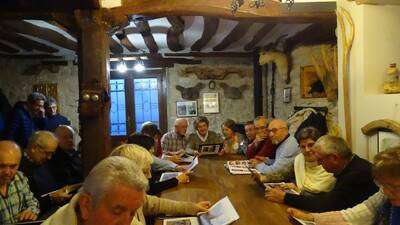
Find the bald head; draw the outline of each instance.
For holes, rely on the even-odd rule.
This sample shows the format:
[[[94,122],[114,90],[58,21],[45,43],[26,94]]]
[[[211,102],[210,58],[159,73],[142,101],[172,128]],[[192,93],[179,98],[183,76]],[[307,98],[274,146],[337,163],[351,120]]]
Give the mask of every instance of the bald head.
[[[268,128],[269,132],[269,136],[273,144],[276,145],[280,143],[289,135],[288,131],[288,127],[287,122],[281,119],[273,119],[269,124]]]
[[[67,151],[73,150],[75,146],[74,139],[74,135],[75,133],[72,127],[65,125],[61,125],[56,128],[55,133],[56,137],[57,137],[59,142],[58,145],[62,150]]]
[[[187,119],[183,118],[180,118],[176,119],[174,124],[175,130],[175,132],[183,136],[186,134],[187,128],[188,127],[188,123]]]
[[[17,172],[21,158],[21,152],[19,146],[15,143],[11,141],[0,141],[0,186],[9,185],[14,178],[14,177]]]

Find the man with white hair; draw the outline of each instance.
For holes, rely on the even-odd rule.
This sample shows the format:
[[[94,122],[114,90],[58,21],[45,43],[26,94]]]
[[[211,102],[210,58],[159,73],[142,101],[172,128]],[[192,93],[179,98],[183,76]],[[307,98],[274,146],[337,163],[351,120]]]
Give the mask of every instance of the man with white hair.
[[[146,178],[134,162],[126,158],[118,156],[113,156],[104,159],[95,166],[87,176],[79,193],[74,196],[69,203],[61,208],[45,221],[42,225],[122,225],[130,225],[137,211],[142,205],[145,197],[145,193],[148,186],[148,182]]]
[[[188,141],[186,135],[187,130],[188,126],[188,122],[187,119],[183,118],[179,118],[175,120],[174,126],[174,130],[171,131],[163,135],[161,139],[161,146],[164,154],[171,155],[181,155],[185,153]]]
[[[267,198],[272,201],[284,203],[294,207],[312,212],[320,212],[345,209],[357,205],[378,191],[378,187],[374,183],[372,175],[372,165],[367,161],[353,154],[351,150],[343,139],[335,136],[325,135],[318,139],[313,148],[313,152],[319,163],[327,172],[333,173],[337,180],[333,189],[329,192],[316,195],[298,195],[287,193],[277,189],[273,189],[266,194]]]

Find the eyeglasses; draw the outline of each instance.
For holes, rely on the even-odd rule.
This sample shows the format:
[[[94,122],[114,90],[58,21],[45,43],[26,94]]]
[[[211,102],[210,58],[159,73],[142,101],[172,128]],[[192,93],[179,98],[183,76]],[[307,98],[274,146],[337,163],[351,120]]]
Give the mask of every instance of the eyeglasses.
[[[268,129],[268,132],[272,133],[276,133],[278,130],[286,128],[284,127],[279,127],[281,128],[276,128]]]

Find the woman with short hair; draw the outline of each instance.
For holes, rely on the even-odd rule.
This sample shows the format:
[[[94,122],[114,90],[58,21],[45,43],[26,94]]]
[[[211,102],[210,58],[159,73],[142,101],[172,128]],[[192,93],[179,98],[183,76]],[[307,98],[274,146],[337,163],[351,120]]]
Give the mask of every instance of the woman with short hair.
[[[189,135],[188,142],[188,148],[189,152],[195,152],[200,150],[200,145],[207,144],[217,144],[222,143],[222,138],[216,132],[209,130],[209,122],[207,118],[203,116],[199,116],[194,120],[193,124],[194,132]]]
[[[240,143],[244,140],[244,136],[241,134],[235,131],[236,122],[235,121],[231,119],[227,119],[222,123],[221,128],[224,138],[223,145],[224,143],[223,151],[222,149],[221,154],[227,154],[225,153],[232,154],[241,153],[240,150]]]

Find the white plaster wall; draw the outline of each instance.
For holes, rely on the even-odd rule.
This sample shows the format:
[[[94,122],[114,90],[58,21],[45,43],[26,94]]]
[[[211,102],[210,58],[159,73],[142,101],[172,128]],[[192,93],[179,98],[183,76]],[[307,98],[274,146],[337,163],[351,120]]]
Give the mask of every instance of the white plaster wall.
[[[12,105],[19,101],[25,101],[28,95],[32,92],[32,88],[34,84],[43,83],[57,83],[58,93],[58,97],[60,108],[60,113],[71,120],[72,125],[75,129],[79,127],[79,122],[77,110],[78,104],[78,68],[70,62],[68,62],[68,66],[64,66],[60,67],[60,71],[57,73],[52,73],[44,69],[38,76],[27,76],[21,75],[28,66],[41,62],[37,60],[17,59],[8,59],[0,58],[0,87],[8,98]]]
[[[361,128],[369,122],[374,120],[387,118],[400,121],[400,94],[393,94],[389,95],[383,94],[381,88],[386,69],[390,63],[394,62],[400,65],[400,6],[357,5],[353,2],[349,2],[345,0],[338,0],[338,8],[342,7],[348,10],[353,18],[355,26],[355,37],[350,57],[349,66],[350,90],[352,137],[353,151],[363,157],[367,158],[368,154],[368,140],[366,136],[361,133]],[[343,88],[342,81],[342,56],[341,35],[338,31],[339,45],[338,49],[339,63],[339,123],[343,133],[345,135],[344,124]]]
[[[238,122],[245,122],[254,119],[253,74],[251,59],[240,59],[234,58],[230,59],[216,58],[211,58],[209,59],[202,59],[202,66],[221,66],[226,67],[233,66],[242,68],[251,71],[247,77],[241,78],[237,75],[229,75],[223,80],[215,80],[217,86],[215,90],[209,90],[208,86],[209,80],[199,80],[195,75],[191,75],[188,77],[182,77],[178,75],[178,71],[185,67],[184,65],[176,65],[172,68],[167,69],[167,80],[168,84],[167,91],[167,104],[168,128],[172,129],[174,121],[176,118],[176,101],[182,101],[180,92],[176,90],[175,86],[178,84],[185,87],[190,87],[194,86],[199,82],[203,82],[206,86],[202,91],[201,89],[200,97],[197,101],[198,107],[198,115],[204,115],[210,120],[210,129],[220,133],[220,124],[226,119],[230,118]],[[202,92],[218,92],[219,94],[220,113],[216,114],[203,114]],[[218,85],[219,82],[224,82],[232,86],[238,87],[243,84],[248,84],[249,88],[243,92],[243,99],[234,100],[225,98],[223,91]],[[189,132],[193,132],[192,122],[194,118],[192,117],[188,119],[190,120]]]

